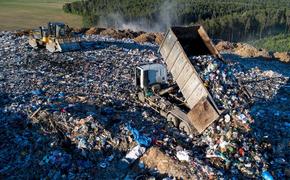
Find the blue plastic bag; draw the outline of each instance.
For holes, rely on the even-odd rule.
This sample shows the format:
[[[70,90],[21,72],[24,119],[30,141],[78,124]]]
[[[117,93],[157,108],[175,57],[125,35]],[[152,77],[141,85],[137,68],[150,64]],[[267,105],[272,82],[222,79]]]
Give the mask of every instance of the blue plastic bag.
[[[262,174],[263,179],[268,180],[274,180],[274,179],[270,173],[268,171],[264,171]]]
[[[148,137],[144,135],[140,135],[139,131],[131,126],[132,125],[128,124],[127,127],[128,130],[132,133],[134,138],[137,142],[140,145],[144,145],[142,146],[148,147],[150,146],[152,141],[151,138]]]

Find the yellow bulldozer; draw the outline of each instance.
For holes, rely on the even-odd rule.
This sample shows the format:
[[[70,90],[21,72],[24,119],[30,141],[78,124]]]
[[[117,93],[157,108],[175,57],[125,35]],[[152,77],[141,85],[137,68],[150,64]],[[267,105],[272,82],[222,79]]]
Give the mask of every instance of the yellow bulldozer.
[[[45,48],[49,51],[54,53],[55,52],[56,52],[76,51],[81,49],[81,42],[80,37],[75,34],[68,25],[63,24],[65,23],[59,22],[49,22],[47,27],[43,27],[43,26],[39,27],[39,29],[34,30],[30,33],[29,40],[29,44],[34,48]]]

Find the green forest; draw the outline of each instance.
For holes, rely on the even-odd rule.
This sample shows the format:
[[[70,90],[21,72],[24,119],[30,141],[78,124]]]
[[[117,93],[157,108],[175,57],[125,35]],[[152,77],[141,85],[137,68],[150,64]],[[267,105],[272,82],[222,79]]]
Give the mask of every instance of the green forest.
[[[257,47],[262,48],[274,51],[283,52],[290,52],[290,35],[288,34],[280,34],[278,35],[272,36],[265,38],[247,42]]]
[[[90,26],[94,25],[105,26],[114,26],[120,29],[125,24],[132,28],[137,27],[148,31],[163,31],[171,25],[183,25],[202,24],[206,29],[209,35],[216,39],[222,39],[235,42],[238,41],[248,41],[259,40],[271,36],[283,34],[284,36],[290,33],[290,0],[199,0],[145,0],[141,1],[131,0],[83,0],[65,4],[63,8],[65,12],[75,14],[82,15],[84,26]]]

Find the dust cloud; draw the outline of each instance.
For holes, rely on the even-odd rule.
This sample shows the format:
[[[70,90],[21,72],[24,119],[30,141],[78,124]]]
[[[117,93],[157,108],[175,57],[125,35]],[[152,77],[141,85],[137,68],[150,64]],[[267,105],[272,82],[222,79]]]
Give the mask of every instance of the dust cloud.
[[[106,16],[103,16],[99,17],[99,20],[97,25],[100,27],[111,27],[119,29],[130,29],[136,31],[156,32],[160,32],[165,30],[166,29],[170,26],[179,24],[179,19],[177,15],[177,13],[178,5],[176,1],[169,0],[165,0],[162,4],[157,7],[158,11],[152,18],[152,19],[139,18],[132,20],[131,21],[125,18],[120,12],[112,13]]]

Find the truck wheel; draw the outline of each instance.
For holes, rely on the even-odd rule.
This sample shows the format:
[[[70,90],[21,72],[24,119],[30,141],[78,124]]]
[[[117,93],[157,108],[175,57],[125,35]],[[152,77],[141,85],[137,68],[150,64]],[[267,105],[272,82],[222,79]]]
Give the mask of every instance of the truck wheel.
[[[181,123],[180,121],[179,128],[180,130],[185,132],[187,135],[191,135],[192,133],[190,126],[185,122],[183,120]]]
[[[145,101],[144,93],[140,92],[138,94],[138,99],[142,102],[144,103]]]
[[[155,93],[157,94],[161,89],[161,88],[160,84],[154,84],[156,85],[152,85],[151,90]]]
[[[167,117],[167,121],[172,123],[174,126],[178,128],[179,120],[174,116],[172,114],[168,114]]]

